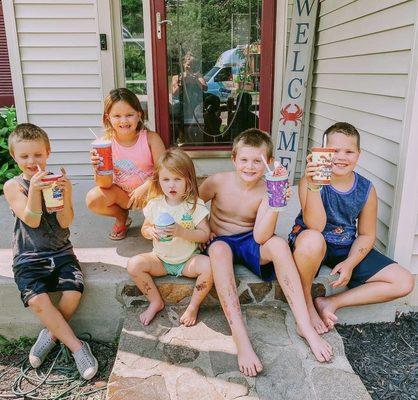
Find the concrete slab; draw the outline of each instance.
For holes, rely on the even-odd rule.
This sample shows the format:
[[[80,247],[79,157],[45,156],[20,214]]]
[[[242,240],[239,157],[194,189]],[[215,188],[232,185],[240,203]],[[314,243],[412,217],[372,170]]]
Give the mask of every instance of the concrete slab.
[[[173,306],[168,307],[160,313],[147,328],[138,322],[138,315],[142,308],[133,308],[128,311],[120,339],[118,352],[108,387],[108,400],[126,399],[135,392],[142,393],[144,387],[148,387],[153,397],[158,393],[162,398],[174,400],[195,399],[276,399],[280,400],[289,399],[321,400],[332,396],[333,400],[357,399],[365,400],[370,398],[360,379],[353,373],[345,357],[341,339],[336,331],[325,336],[336,348],[336,359],[327,364],[320,364],[309,356],[310,351],[304,341],[299,338],[293,329],[294,319],[287,307],[257,306],[243,306],[250,337],[264,365],[264,371],[255,378],[247,378],[238,371],[236,356],[236,350],[226,319],[218,307],[202,309],[196,326],[187,328],[179,325],[179,318],[184,308]],[[334,385],[336,380],[330,383],[332,377],[344,379],[344,390],[337,389],[327,392],[327,387]]]

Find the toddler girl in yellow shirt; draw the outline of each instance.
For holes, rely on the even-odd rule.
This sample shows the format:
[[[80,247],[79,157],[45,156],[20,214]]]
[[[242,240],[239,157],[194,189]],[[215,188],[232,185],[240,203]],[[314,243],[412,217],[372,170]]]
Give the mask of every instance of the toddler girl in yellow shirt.
[[[187,154],[179,149],[169,149],[161,156],[156,165],[147,200],[147,204],[143,209],[145,220],[141,230],[144,237],[153,240],[153,251],[132,257],[128,262],[128,272],[142,293],[146,296],[150,303],[148,307],[139,317],[141,323],[148,325],[157,313],[164,308],[164,302],[152,278],[165,275],[184,276],[197,279],[190,303],[179,321],[186,326],[193,326],[196,322],[199,306],[211,288],[213,282],[209,257],[198,253],[198,243],[207,243],[210,233],[208,218],[209,212],[204,203],[198,196],[197,180],[193,163]]]

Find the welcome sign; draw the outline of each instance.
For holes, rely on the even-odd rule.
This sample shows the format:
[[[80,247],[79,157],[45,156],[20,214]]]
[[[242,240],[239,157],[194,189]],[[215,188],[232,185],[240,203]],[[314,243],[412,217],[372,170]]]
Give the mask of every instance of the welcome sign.
[[[289,181],[293,184],[297,156],[298,146],[304,111],[307,83],[309,71],[309,64],[311,59],[313,48],[315,32],[315,26],[319,0],[294,0],[286,66],[280,114],[279,129],[275,159],[287,168],[289,172]]]

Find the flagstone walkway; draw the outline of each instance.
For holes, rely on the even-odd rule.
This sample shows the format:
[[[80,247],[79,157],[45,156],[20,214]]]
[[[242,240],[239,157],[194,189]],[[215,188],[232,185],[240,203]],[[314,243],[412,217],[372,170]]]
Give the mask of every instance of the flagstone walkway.
[[[243,312],[252,342],[264,365],[264,371],[255,378],[244,377],[237,368],[236,351],[227,322],[220,307],[209,307],[200,311],[198,325],[187,328],[179,324],[179,319],[186,306],[167,306],[147,328],[140,324],[137,317],[142,308],[134,307],[128,311],[122,332],[116,361],[110,378],[107,396],[108,400],[136,400],[140,399],[155,400],[254,400],[258,399],[275,400],[363,400],[371,399],[359,377],[355,375],[345,356],[341,338],[335,330],[325,336],[334,348],[334,357],[330,363],[324,364],[317,362],[305,343],[296,333],[294,320],[288,306],[273,304],[243,306]]]

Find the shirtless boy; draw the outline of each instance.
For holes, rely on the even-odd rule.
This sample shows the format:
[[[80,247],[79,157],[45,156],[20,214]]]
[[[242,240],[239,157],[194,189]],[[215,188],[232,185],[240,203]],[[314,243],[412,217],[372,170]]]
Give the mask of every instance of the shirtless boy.
[[[232,159],[236,171],[219,173],[207,178],[198,191],[203,201],[211,201],[210,225],[213,239],[207,250],[209,255],[215,284],[223,310],[230,326],[233,338],[237,346],[239,368],[246,376],[253,376],[262,371],[262,365],[251,344],[242,316],[234,277],[233,262],[240,262],[263,279],[270,280],[276,275],[295,317],[299,334],[306,339],[317,360],[321,362],[331,360],[332,348],[325,340],[320,337],[311,324],[304,297],[299,275],[287,242],[274,234],[278,213],[269,207],[266,185],[263,179],[265,169],[262,157],[272,162],[272,143],[269,135],[257,129],[250,129],[241,133],[233,142]]]

